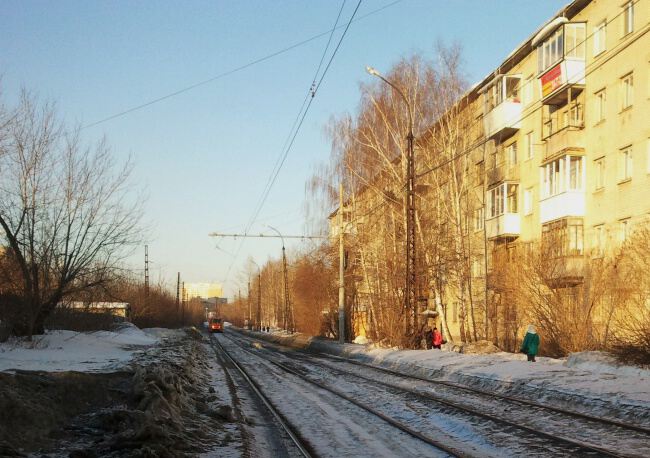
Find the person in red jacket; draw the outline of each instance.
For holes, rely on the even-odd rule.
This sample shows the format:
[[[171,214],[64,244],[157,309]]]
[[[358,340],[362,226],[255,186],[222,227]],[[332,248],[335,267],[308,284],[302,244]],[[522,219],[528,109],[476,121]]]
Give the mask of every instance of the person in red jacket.
[[[437,349],[441,349],[441,346],[443,342],[442,334],[440,332],[437,328],[438,327],[434,327],[433,330],[433,348]]]

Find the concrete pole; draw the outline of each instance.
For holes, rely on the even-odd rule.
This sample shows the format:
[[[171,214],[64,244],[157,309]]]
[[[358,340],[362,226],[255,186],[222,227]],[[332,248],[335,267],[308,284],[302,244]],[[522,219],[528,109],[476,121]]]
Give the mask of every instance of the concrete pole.
[[[339,304],[338,308],[339,322],[339,343],[343,344],[345,341],[345,295],[344,272],[344,235],[343,204],[343,186],[341,182],[339,185]]]

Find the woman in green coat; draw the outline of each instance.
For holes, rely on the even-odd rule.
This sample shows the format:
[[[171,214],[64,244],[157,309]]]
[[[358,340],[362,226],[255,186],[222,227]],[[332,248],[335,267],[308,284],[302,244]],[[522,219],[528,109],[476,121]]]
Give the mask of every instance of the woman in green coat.
[[[538,351],[540,340],[539,336],[536,332],[534,325],[529,325],[529,326],[521,347],[521,352],[527,354],[529,362],[535,362],[535,357]]]

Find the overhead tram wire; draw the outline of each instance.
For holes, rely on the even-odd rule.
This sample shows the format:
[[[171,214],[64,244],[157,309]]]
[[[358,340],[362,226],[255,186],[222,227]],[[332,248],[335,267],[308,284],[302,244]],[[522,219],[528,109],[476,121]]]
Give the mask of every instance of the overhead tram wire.
[[[342,4],[333,27],[331,30],[330,36],[321,57],[320,61],[313,78],[312,85],[305,95],[304,99],[282,148],[281,152],[278,156],[260,197],[255,207],[256,211],[264,195],[270,186],[276,170],[280,165],[283,156],[282,152],[286,149],[288,144],[304,110],[310,95],[313,97],[317,78],[326,55],[334,33],[337,29],[339,20],[346,2],[346,0],[343,0]],[[248,232],[254,223],[253,217],[252,216],[245,227],[245,232]],[[255,218],[259,215],[257,214]]]
[[[297,126],[294,130],[290,141],[283,154],[279,165],[272,173],[272,177],[269,185],[265,190],[260,201],[249,222],[246,232],[252,227],[265,203],[275,182],[284,163],[292,147],[314,99],[339,49],[342,42],[345,37],[354,18],[360,7],[362,0],[359,0],[332,54],[315,88],[310,88],[311,97],[306,107],[303,112],[299,122]],[[227,279],[236,259],[233,259],[227,271],[226,277]],[[241,249],[243,241],[239,245],[238,249],[236,253],[238,255]]]
[[[603,59],[599,59],[596,64],[585,70],[585,78],[596,70],[600,68],[620,52],[650,31],[650,23],[646,25],[646,29],[640,29],[637,35],[622,43],[616,54],[613,53]],[[458,153],[452,157],[447,159],[416,175],[417,178],[424,176],[470,153],[477,148],[483,146],[491,140],[488,139],[482,139]],[[540,100],[535,108],[530,110],[525,114],[510,120],[513,123],[517,123],[528,118],[543,108],[543,105]],[[585,37],[582,41],[578,42],[570,51],[574,50],[580,46],[585,45],[585,54],[586,56],[587,41],[594,36],[596,30]],[[478,119],[469,126],[468,130],[474,127],[484,120]],[[608,23],[610,23],[615,19],[624,14],[624,10],[613,17]],[[643,0],[634,0],[634,6],[638,3]],[[615,46],[612,50],[613,52],[616,48]],[[567,80],[571,79],[567,76]],[[569,85],[573,85],[571,82]]]
[[[630,37],[627,41],[620,43],[611,50],[611,54],[595,62],[585,70],[585,78],[595,71],[599,69],[606,63],[643,36],[650,31],[650,22],[645,27],[640,29],[636,32],[636,36]],[[417,178],[425,176],[469,154],[476,149],[485,145],[491,140],[487,139],[481,139],[449,158],[444,160],[437,164],[416,175]],[[540,101],[535,104],[535,108],[531,109],[526,113],[510,120],[513,123],[517,123],[528,118],[542,109],[544,105]],[[590,34],[586,35],[584,39],[576,44],[571,51],[584,44],[586,50],[588,40],[594,36],[595,31]],[[392,202],[385,200],[372,208],[373,212],[386,205]],[[467,128],[468,131],[483,121],[480,117]],[[611,22],[624,14],[623,11],[613,17],[608,23],[612,23]],[[634,6],[638,3],[643,0],[634,0]],[[502,161],[499,166],[504,164]]]
[[[241,71],[266,61],[316,40],[328,34],[332,34],[335,29],[331,29],[312,36],[303,40],[239,66],[226,71],[204,80],[179,89],[175,91],[127,109],[86,125],[81,126],[78,130],[84,130],[104,123],[142,109],[178,95]],[[355,21],[360,21],[402,2],[403,0],[396,0],[358,17]],[[337,28],[342,28],[342,25]]]

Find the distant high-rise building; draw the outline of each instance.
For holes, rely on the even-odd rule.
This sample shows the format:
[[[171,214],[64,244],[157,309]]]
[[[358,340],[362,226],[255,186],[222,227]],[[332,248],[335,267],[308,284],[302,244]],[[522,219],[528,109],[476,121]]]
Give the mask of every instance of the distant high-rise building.
[[[186,283],[185,286],[186,295],[188,299],[197,298],[205,299],[223,296],[223,288],[221,284],[215,283]]]

